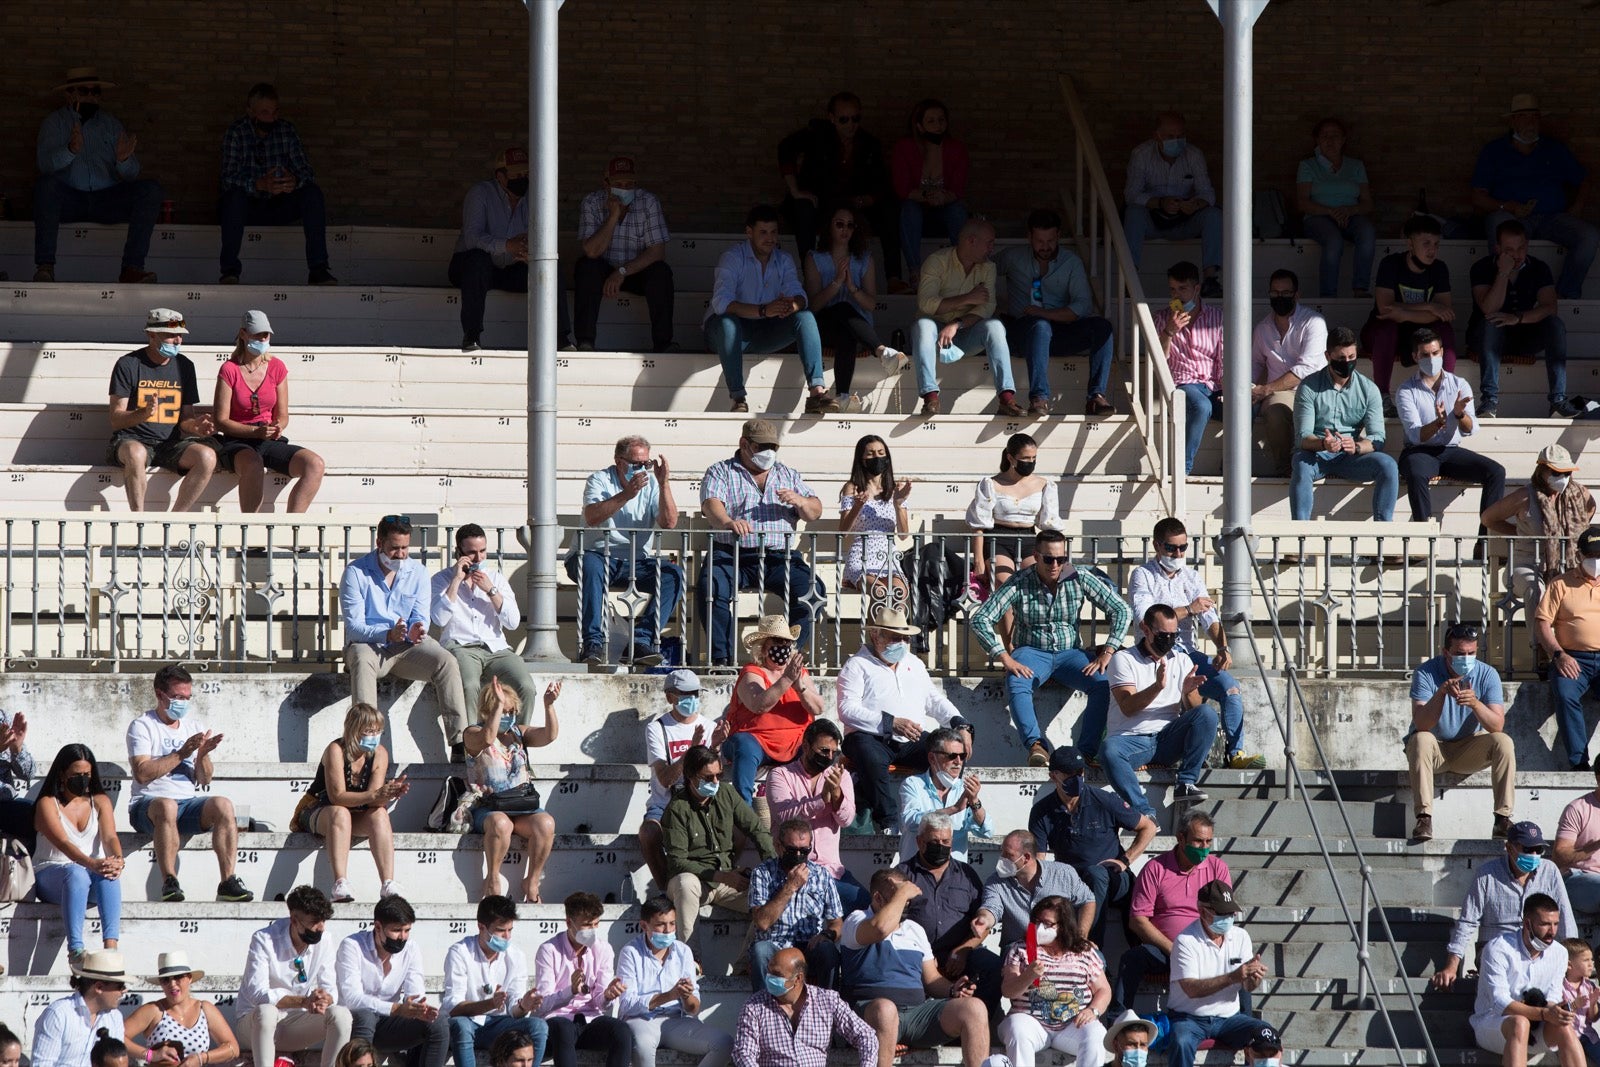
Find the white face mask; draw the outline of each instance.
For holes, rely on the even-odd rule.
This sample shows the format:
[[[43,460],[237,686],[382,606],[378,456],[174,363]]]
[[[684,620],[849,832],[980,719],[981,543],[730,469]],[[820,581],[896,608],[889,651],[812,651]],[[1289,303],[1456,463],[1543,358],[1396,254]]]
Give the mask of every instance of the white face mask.
[[[1600,577],[1600,559],[1594,559],[1586,558],[1581,561],[1582,568],[1589,577]]]
[[[1553,475],[1547,476],[1547,482],[1553,494],[1558,494],[1563,493],[1570,481],[1570,475]]]
[[[403,561],[393,559],[381,550],[378,553],[378,560],[382,569],[386,571],[393,571],[397,569]]]
[[[1038,945],[1048,945],[1052,944],[1057,940],[1058,934],[1056,927],[1044,925],[1035,925],[1035,940]]]
[[[940,788],[947,790],[954,787],[957,783],[958,779],[948,775],[944,772],[936,768],[932,770],[932,778]]]
[[[1164,555],[1157,557],[1158,563],[1162,569],[1168,573],[1175,574],[1183,570],[1186,565],[1186,560],[1182,557],[1175,557]]]
[[[755,451],[751,453],[751,464],[761,471],[769,471],[776,463],[776,449],[766,449],[761,451]]]
[[[577,944],[588,947],[593,945],[597,942],[598,929],[591,927],[585,927],[571,931],[572,940]]]
[[[1422,357],[1417,360],[1418,369],[1424,377],[1435,377],[1440,374],[1443,368],[1443,360],[1441,355],[1433,357]]]
[[[995,874],[1001,878],[1015,878],[1019,872],[1018,864],[1006,858],[1002,857],[996,861]]]

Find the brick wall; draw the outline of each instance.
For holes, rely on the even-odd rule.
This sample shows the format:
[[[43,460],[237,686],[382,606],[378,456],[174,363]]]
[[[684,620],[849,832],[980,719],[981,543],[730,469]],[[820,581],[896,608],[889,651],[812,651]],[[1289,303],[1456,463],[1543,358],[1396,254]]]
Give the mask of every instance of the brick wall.
[[[781,195],[774,145],[844,86],[865,99],[868,130],[898,137],[910,102],[926,94],[944,97],[973,156],[971,206],[1006,221],[1051,196],[1073,164],[1054,75],[1067,70],[1077,79],[1116,187],[1129,149],[1148,134],[1156,109],[1181,107],[1220,184],[1220,30],[1203,0],[855,0],[781,4],[757,0],[569,0],[562,14],[561,196],[566,226],[611,153],[634,152],[678,230],[734,229],[749,202]],[[276,82],[340,222],[453,226],[466,183],[480,176],[496,147],[525,138],[527,15],[518,0],[55,0],[0,5],[0,40],[8,45],[0,77],[0,185],[17,217],[30,212],[37,122],[60,98],[47,93],[68,65],[94,64],[119,83],[105,103],[138,135],[145,174],[163,181],[182,221],[212,221],[220,135],[256,79]],[[1310,123],[1323,114],[1341,115],[1353,126],[1349,154],[1365,160],[1391,231],[1425,185],[1435,210],[1464,210],[1467,179],[1479,144],[1503,129],[1499,116],[1513,91],[1538,91],[1582,158],[1599,165],[1600,17],[1578,0],[1361,0],[1275,0],[1256,28],[1257,180],[1290,189],[1297,160],[1310,153]]]

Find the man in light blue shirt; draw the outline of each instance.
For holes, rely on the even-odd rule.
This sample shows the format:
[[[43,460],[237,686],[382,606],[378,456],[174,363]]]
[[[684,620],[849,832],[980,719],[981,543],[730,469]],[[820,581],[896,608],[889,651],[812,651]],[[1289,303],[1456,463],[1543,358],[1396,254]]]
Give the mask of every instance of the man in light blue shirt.
[[[1328,331],[1326,366],[1303,380],[1296,390],[1294,406],[1294,430],[1297,447],[1291,459],[1290,501],[1291,517],[1298,521],[1312,518],[1314,482],[1323,476],[1332,476],[1351,481],[1374,483],[1372,514],[1375,521],[1390,522],[1398,492],[1398,468],[1393,457],[1383,452],[1386,431],[1378,385],[1356,371],[1358,349],[1356,336],[1349,328],[1340,326]]]
[[[528,189],[529,157],[525,148],[513,146],[501,151],[493,162],[493,178],[474,183],[464,200],[462,227],[448,270],[449,283],[461,291],[462,352],[479,351],[487,294],[491,289],[527,293],[529,212]],[[564,350],[572,348],[565,296],[558,291],[558,342]]]
[[[1175,112],[1160,113],[1152,138],[1136,147],[1130,156],[1125,186],[1124,234],[1136,268],[1141,262],[1143,242],[1152,236],[1167,240],[1201,238],[1204,279],[1200,295],[1205,300],[1221,301],[1222,215],[1202,151],[1187,144],[1185,117]]]
[[[1443,346],[1439,334],[1424,326],[1411,335],[1418,371],[1396,393],[1396,404],[1406,444],[1397,464],[1407,482],[1413,522],[1433,519],[1430,480],[1440,475],[1481,486],[1480,515],[1503,497],[1507,472],[1499,462],[1461,446],[1462,437],[1474,434],[1476,426],[1472,389],[1464,379],[1443,368]]]
[[[929,770],[923,774],[906,777],[900,786],[901,859],[909,859],[917,850],[925,816],[936,814],[948,817],[951,838],[950,856],[966,863],[971,836],[990,837],[993,832],[981,794],[981,784],[976,774],[964,774],[970,752],[968,734],[945,726],[930,735],[928,755]]]
[[[778,247],[779,211],[770,204],[758,204],[747,213],[745,231],[748,239],[723,253],[715,269],[713,290],[703,327],[709,349],[720,357],[733,412],[748,412],[743,365],[745,352],[772,353],[794,343],[800,356],[809,390],[805,406],[806,414],[826,414],[839,411],[839,402],[825,389],[820,336],[792,257]]]
[[[1441,769],[1466,775],[1487,767],[1491,770],[1494,805],[1493,838],[1504,839],[1511,825],[1516,765],[1515,746],[1505,730],[1506,713],[1501,677],[1492,665],[1478,660],[1479,632],[1475,625],[1458,623],[1446,630],[1442,654],[1423,662],[1414,673],[1410,690],[1413,724],[1404,741],[1417,815],[1411,838],[1419,842],[1432,839],[1431,811],[1434,795],[1434,774]]]
[[[697,965],[688,944],[677,939],[676,907],[664,895],[647,899],[640,907],[640,934],[618,953],[616,973],[624,986],[619,1012],[634,1037],[633,1062],[639,1065],[655,1065],[658,1051],[662,1047],[699,1056],[698,1067],[721,1067],[731,1060],[733,1039],[727,1031],[702,1022],[698,1017],[701,999]]]
[[[1094,314],[1093,297],[1082,261],[1075,253],[1060,246],[1061,219],[1057,213],[1048,209],[1034,210],[1026,220],[1030,244],[1007,247],[994,260],[1005,286],[1005,321],[1011,351],[1024,353],[1029,369],[1030,414],[1050,415],[1049,357],[1087,352],[1091,354],[1085,414],[1099,418],[1115,411],[1107,397],[1112,356],[1113,324]]]
[[[143,269],[164,196],[161,186],[152,180],[138,180],[140,165],[136,156],[137,138],[127,132],[118,120],[99,106],[103,90],[115,85],[99,78],[93,67],[70,68],[65,83],[54,90],[65,94],[66,103],[45,118],[38,135],[37,160],[40,176],[35,187],[35,283],[54,282],[59,224],[63,222],[128,223],[119,283],[155,283],[156,275]]]
[[[607,588],[630,588],[651,598],[636,619],[633,646],[622,662],[646,667],[660,663],[659,635],[662,622],[671,619],[682,594],[684,575],[680,565],[655,556],[655,529],[674,529],[679,516],[670,483],[670,469],[664,457],[651,458],[651,445],[643,436],[631,435],[617,441],[612,465],[590,475],[585,484],[583,514],[585,529],[565,559],[568,575],[580,585],[581,646],[578,659],[593,664],[610,660],[603,616]]]
[[[409,515],[387,515],[378,523],[375,550],[349,563],[340,581],[340,609],[347,636],[345,660],[354,702],[378,707],[377,681],[390,674],[409,680],[433,682],[453,762],[465,762],[465,751],[461,742],[466,716],[461,678],[456,659],[427,633],[431,601],[430,579],[421,563],[409,559],[411,528]]]

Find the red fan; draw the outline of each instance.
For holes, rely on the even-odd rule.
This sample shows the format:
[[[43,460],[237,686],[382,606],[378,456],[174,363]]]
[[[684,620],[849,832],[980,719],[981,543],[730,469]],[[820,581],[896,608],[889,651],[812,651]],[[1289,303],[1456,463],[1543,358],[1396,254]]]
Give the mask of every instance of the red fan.
[[[1037,936],[1037,925],[1030,922],[1027,927],[1025,940],[1027,957],[1030,964],[1037,962],[1039,954]],[[1036,988],[1039,982],[1036,978],[1033,983]]]

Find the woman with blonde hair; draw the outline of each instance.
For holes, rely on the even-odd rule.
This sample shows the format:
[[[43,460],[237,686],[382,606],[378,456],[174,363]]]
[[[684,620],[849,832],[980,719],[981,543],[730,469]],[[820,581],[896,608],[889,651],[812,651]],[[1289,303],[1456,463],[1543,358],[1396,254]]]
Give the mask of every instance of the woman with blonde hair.
[[[346,715],[342,735],[326,746],[311,786],[291,819],[291,830],[311,833],[324,838],[334,879],[331,901],[338,904],[354,901],[347,874],[352,837],[366,837],[381,883],[380,898],[401,892],[394,880],[393,836],[387,806],[409,792],[407,777],[386,780],[391,758],[381,741],[386,719],[372,704],[354,702]]]
[[[554,743],[560,731],[555,706],[563,685],[558,680],[544,690],[545,725],[539,727],[519,725],[520,699],[515,689],[504,686],[497,677],[491,683],[480,692],[478,724],[465,729],[463,739],[468,760],[468,783],[476,799],[471,808],[471,831],[482,833],[485,862],[484,896],[505,895],[499,873],[514,834],[526,841],[527,871],[522,882],[522,895],[528,903],[542,903],[539,886],[553,842],[555,822],[526,788],[532,785],[528,751]]]

